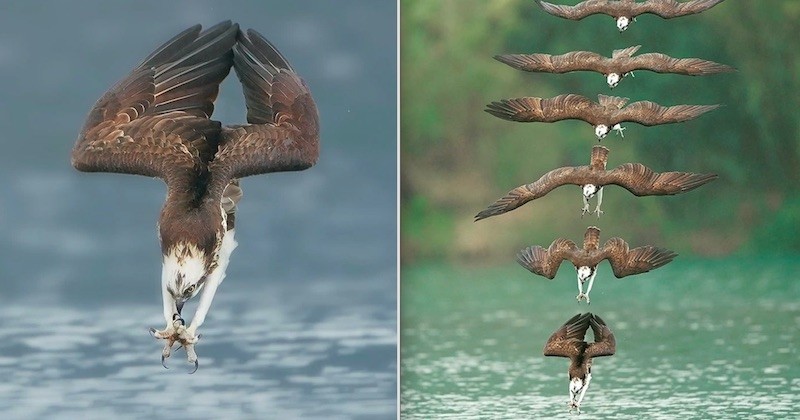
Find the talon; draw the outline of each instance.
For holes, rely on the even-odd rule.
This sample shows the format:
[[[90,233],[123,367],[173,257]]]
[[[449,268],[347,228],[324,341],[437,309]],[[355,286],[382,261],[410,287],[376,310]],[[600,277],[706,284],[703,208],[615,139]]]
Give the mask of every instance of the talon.
[[[166,356],[162,354],[161,359],[162,365],[165,369],[169,369],[167,365],[165,364]]]
[[[152,327],[148,329],[148,330],[150,334],[153,338],[159,338],[156,336],[157,330],[154,328]]]
[[[198,370],[199,364],[197,360],[194,361],[194,369],[187,373],[189,374],[193,374]]]

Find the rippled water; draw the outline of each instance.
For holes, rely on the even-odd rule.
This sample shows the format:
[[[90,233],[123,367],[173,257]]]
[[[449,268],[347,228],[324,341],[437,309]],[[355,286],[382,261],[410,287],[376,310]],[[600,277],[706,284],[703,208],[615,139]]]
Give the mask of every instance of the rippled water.
[[[366,2],[159,1],[97,2],[17,2],[4,5],[0,14],[0,82],[5,100],[0,119],[0,180],[0,391],[0,419],[52,418],[341,418],[372,419],[394,418],[396,411],[396,2]],[[244,194],[237,216],[237,248],[201,332],[203,337],[196,347],[201,366],[195,375],[187,375],[183,350],[174,354],[168,371],[160,366],[161,343],[148,336],[147,327],[163,328],[160,289],[160,254],[155,225],[166,192],[162,182],[143,177],[78,173],[70,167],[69,154],[89,108],[102,93],[162,42],[195,22],[210,25],[229,18],[257,30],[274,42],[309,84],[320,109],[323,151],[318,165],[308,171],[242,179]],[[244,100],[233,75],[223,83],[214,117],[226,123],[244,123]]]
[[[564,418],[567,414],[568,386],[567,359],[542,356],[541,350],[549,335],[573,314],[589,310],[604,317],[617,338],[617,355],[594,360],[592,382],[583,402],[581,418],[652,419],[696,418],[796,418],[795,406],[800,402],[800,369],[797,364],[800,340],[800,285],[793,276],[800,268],[799,258],[751,258],[722,261],[678,261],[652,273],[618,280],[602,268],[593,289],[591,306],[575,303],[574,274],[564,270],[552,283],[520,272],[517,267],[470,272],[439,267],[425,267],[403,270],[401,306],[401,412],[404,419],[459,418]]]

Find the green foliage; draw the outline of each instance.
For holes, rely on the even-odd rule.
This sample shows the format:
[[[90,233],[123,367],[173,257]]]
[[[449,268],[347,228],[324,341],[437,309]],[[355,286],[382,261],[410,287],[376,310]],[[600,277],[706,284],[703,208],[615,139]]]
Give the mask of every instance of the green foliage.
[[[667,20],[650,15],[640,16],[625,33],[617,33],[612,18],[594,15],[576,23],[547,15],[530,0],[402,0],[401,5],[401,159],[403,178],[402,207],[411,210],[422,201],[426,211],[403,211],[402,232],[417,239],[403,249],[418,257],[472,258],[505,262],[524,236],[528,242],[545,245],[559,235],[579,240],[587,224],[598,224],[606,234],[622,236],[631,241],[654,241],[683,253],[723,254],[752,248],[745,244],[777,243],[798,252],[800,245],[787,227],[800,213],[792,198],[797,195],[800,176],[800,94],[800,50],[793,48],[800,30],[800,1],[727,1],[699,15]],[[599,93],[628,97],[632,100],[651,100],[664,105],[721,103],[722,108],[687,123],[653,127],[630,124],[623,140],[611,135],[603,143],[611,149],[609,166],[638,161],[657,171],[715,172],[721,179],[696,191],[673,197],[636,198],[623,191],[607,192],[602,220],[578,218],[579,192],[555,193],[511,213],[470,226],[472,215],[511,188],[532,181],[555,167],[587,164],[593,136],[586,123],[571,121],[549,124],[504,122],[481,111],[487,103],[498,99],[525,96],[548,97],[571,92],[593,97]],[[642,44],[639,53],[662,52],[675,57],[699,57],[735,66],[737,73],[695,77],[638,72],[609,93],[602,76],[584,71],[561,75],[519,72],[492,59],[495,54],[540,52],[558,54],[580,49],[610,55],[612,50]],[[477,237],[484,245],[459,243],[462,237]],[[433,226],[432,214],[443,221],[441,226]],[[420,225],[428,226],[424,231],[406,231]]]

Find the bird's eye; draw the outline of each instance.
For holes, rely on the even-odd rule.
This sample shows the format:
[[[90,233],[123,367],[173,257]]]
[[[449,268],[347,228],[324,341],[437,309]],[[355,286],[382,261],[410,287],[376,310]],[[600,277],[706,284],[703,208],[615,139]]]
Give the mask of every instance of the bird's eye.
[[[196,286],[194,285],[190,285],[185,291],[186,294],[190,294],[194,291]]]

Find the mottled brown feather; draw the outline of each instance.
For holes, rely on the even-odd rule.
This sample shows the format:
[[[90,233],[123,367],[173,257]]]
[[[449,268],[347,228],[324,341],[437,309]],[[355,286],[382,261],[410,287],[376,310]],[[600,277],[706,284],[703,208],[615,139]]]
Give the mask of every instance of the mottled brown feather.
[[[631,18],[647,13],[654,14],[666,19],[699,13],[708,9],[720,3],[725,0],[691,0],[684,2],[680,2],[673,0],[647,0],[643,2],[635,2],[631,0],[616,1],[612,0],[587,0],[573,6],[553,4],[542,0],[536,0],[537,4],[546,12],[552,15],[572,20],[579,20],[594,14],[603,14],[615,17],[625,16]]]
[[[602,319],[597,315],[592,315],[589,321],[590,326],[592,329],[594,337],[594,342],[587,345],[584,355],[588,358],[590,358],[614,355],[616,350],[616,343],[614,335],[610,329]]]
[[[628,244],[620,238],[615,237],[608,240],[604,245],[601,251],[603,259],[608,259],[615,277],[620,278],[632,275],[644,273],[660,267],[672,261],[678,255],[674,252],[667,249],[654,247],[649,245],[635,248],[630,250]]]
[[[563,238],[555,239],[547,250],[539,246],[534,246],[523,249],[517,255],[517,259],[518,263],[533,273],[550,279],[554,278],[563,260],[571,258],[578,249],[574,242]]]
[[[586,333],[590,326],[590,322],[592,315],[590,312],[585,314],[578,314],[574,316],[567,321],[549,337],[544,347],[543,352],[544,356],[551,356],[572,358],[580,356],[585,349],[586,345],[584,338]]]

